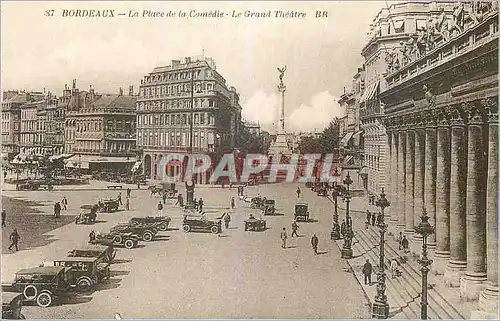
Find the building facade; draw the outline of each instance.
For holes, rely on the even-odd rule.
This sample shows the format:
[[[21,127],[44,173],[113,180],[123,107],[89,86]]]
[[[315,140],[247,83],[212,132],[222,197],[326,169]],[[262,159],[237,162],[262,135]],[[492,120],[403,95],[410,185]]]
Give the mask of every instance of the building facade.
[[[159,169],[161,160],[167,153],[174,153],[187,154],[190,150],[191,136],[191,111],[193,111],[193,125],[192,151],[196,153],[215,153],[231,151],[235,147],[237,135],[241,125],[241,107],[239,103],[239,95],[234,87],[228,87],[225,80],[216,70],[215,62],[210,58],[204,58],[197,59],[185,58],[182,62],[178,60],[173,60],[170,66],[157,67],[142,80],[137,105],[137,146],[142,152],[143,169],[146,176],[155,179],[159,179],[159,171],[166,171],[171,175],[182,172],[181,164],[173,163],[166,169]],[[196,177],[197,183],[206,183],[207,176]]]
[[[407,41],[403,47],[413,48],[404,60],[396,63],[394,55],[388,58],[388,70],[385,76],[386,86],[380,93],[380,99],[385,105],[384,123],[388,134],[387,151],[388,160],[389,199],[393,200],[390,224],[407,235],[415,252],[422,242],[413,232],[415,226],[419,224],[422,213],[426,212],[436,232],[428,239],[434,258],[433,268],[450,287],[458,287],[463,300],[479,300],[478,310],[498,316],[498,8],[495,2],[475,2],[471,3],[457,3],[453,9],[455,14],[450,17],[436,10],[436,21],[444,20],[441,26],[453,26],[449,28],[435,26],[437,32],[420,39],[415,43]]]

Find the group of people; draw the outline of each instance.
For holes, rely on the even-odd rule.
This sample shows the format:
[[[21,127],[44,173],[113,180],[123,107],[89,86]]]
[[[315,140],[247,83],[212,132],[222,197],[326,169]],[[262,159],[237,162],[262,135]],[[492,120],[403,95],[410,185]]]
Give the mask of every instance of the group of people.
[[[311,238],[311,244],[313,251],[314,255],[318,255],[318,248],[319,240],[315,233]],[[281,241],[282,241],[281,248],[286,249],[287,247],[287,243],[288,235],[286,229],[286,227],[283,227],[283,229],[280,235]],[[291,237],[295,237],[293,236],[299,237],[297,231],[299,227],[296,221],[295,220],[292,224],[292,230]]]
[[[68,201],[65,195],[61,201],[62,202],[57,202],[54,204],[53,215],[55,218],[59,218],[62,210],[67,210],[68,208]]]
[[[379,225],[382,223],[382,214],[381,212],[375,213],[371,213],[368,209],[366,212],[366,227],[368,228],[369,225],[375,226],[376,224]]]

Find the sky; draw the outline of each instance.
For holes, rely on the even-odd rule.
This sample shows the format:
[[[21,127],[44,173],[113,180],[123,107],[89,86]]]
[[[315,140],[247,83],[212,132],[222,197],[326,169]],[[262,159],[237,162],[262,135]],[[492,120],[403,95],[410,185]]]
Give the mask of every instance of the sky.
[[[344,116],[337,101],[344,89],[350,90],[353,76],[364,60],[360,53],[366,42],[369,26],[376,14],[386,5],[385,1],[274,2],[170,2],[98,1],[78,2],[11,2],[1,1],[1,89],[49,90],[59,96],[65,85],[76,79],[80,90],[88,90],[90,84],[97,92],[117,94],[120,86],[128,93],[128,86],[133,84],[136,92],[142,78],[156,67],[170,64],[171,60],[204,54],[215,59],[218,72],[225,77],[228,85],[235,86],[240,94],[243,118],[260,123],[264,129],[274,132],[278,121],[280,103],[277,88],[279,74],[276,67],[287,65],[284,81],[287,88],[285,95],[285,120],[287,131],[308,131],[321,130],[335,117]],[[157,12],[183,12],[218,10],[229,15],[221,18],[155,18],[149,17],[129,18],[125,16],[112,18],[74,18],[62,16],[64,10],[96,10],[111,9],[120,12],[138,11],[140,16],[146,10]],[[307,18],[231,18],[233,12],[263,12],[278,10],[304,12]],[[314,18],[316,10],[328,12],[328,18]],[[55,10],[52,17],[45,16],[46,10]]]

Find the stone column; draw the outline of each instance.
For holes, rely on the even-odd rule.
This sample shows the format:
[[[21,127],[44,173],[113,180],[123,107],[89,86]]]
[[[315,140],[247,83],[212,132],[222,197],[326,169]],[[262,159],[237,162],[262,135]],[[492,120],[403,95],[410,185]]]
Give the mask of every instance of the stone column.
[[[407,237],[410,242],[414,233],[414,171],[415,159],[414,154],[415,150],[414,141],[414,130],[409,129],[406,133],[406,152],[405,175],[405,228],[404,233]]]
[[[420,221],[420,217],[423,213],[424,205],[424,188],[425,166],[425,128],[417,128],[415,131],[415,156],[414,189],[414,219],[413,217],[414,224],[418,224]],[[410,244],[411,253],[419,254],[421,253],[422,245],[422,238],[419,234],[415,233],[413,235],[413,240]]]
[[[457,287],[460,285],[460,279],[466,268],[467,253],[466,246],[466,203],[467,181],[467,133],[465,123],[457,107],[452,110],[451,135],[451,163],[450,186],[450,213],[454,213],[450,217],[450,260],[446,268],[444,281],[448,286]]]
[[[486,217],[487,245],[487,278],[486,289],[481,292],[479,299],[479,306],[480,310],[490,313],[498,320],[498,302],[499,298],[498,277],[498,185],[498,113],[489,113],[489,133],[488,168],[487,191]]]
[[[440,120],[437,131],[437,152],[436,197],[436,227],[435,231],[436,237],[436,245],[435,260],[431,270],[437,274],[444,274],[445,269],[450,257],[450,174],[451,168],[450,159],[451,155],[450,146],[450,131],[448,114],[443,110],[440,116]]]
[[[402,232],[405,227],[405,182],[406,178],[405,171],[406,153],[405,149],[406,137],[406,131],[400,131],[398,136],[398,163],[397,167],[398,177],[398,194],[397,198],[398,202],[397,211],[398,209],[398,214],[397,231]]]
[[[425,139],[426,151],[425,156],[424,201],[427,214],[430,218],[429,222],[435,227],[436,221],[436,173],[437,167],[436,160],[437,162],[436,153],[436,138],[435,115],[432,114],[427,118],[431,125],[425,128]],[[428,237],[428,246],[431,251],[430,253],[432,256],[432,250],[434,250],[436,245],[436,237],[434,233]]]
[[[391,202],[393,200],[392,195],[393,186],[392,185],[392,169],[391,171],[392,161],[391,157],[393,139],[392,141],[392,132],[388,129],[386,130],[387,136],[387,142],[385,151],[386,155],[385,180],[385,191],[387,195],[387,199]],[[390,210],[390,206],[384,210],[384,217],[386,221],[391,220],[391,213],[394,212]]]
[[[396,130],[392,132],[391,155],[391,171],[390,175],[391,179],[391,199],[390,199],[392,210],[391,208],[392,214],[388,221],[388,234],[392,234],[395,240],[398,234],[396,228],[399,210],[398,205],[398,170],[397,172],[398,164],[398,134]]]
[[[486,280],[486,183],[487,167],[486,160],[484,156],[487,150],[483,136],[484,127],[481,113],[477,107],[473,106],[469,109],[468,136],[468,158],[467,189],[466,204],[467,214],[466,218],[467,222],[467,268],[465,273],[460,280],[460,294],[463,299],[468,300],[477,300]]]

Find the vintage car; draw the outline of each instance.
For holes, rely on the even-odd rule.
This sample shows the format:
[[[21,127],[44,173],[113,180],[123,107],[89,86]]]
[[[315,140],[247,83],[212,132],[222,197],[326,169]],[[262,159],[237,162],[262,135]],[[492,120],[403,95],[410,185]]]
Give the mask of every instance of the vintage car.
[[[251,200],[251,208],[255,209],[256,208],[261,208],[263,204],[263,198],[259,197],[253,197]]]
[[[138,236],[140,240],[148,242],[152,241],[158,232],[157,223],[150,223],[136,224],[122,223],[112,227],[110,230],[111,233],[131,233]]]
[[[320,186],[316,191],[317,195],[320,196],[327,196],[328,192],[328,191],[324,186]]]
[[[69,291],[72,278],[72,273],[71,268],[67,268],[59,266],[47,266],[45,267],[36,267],[19,270],[16,274],[14,283],[5,288],[2,284],[2,291],[10,291],[23,293],[24,299],[26,301],[35,301],[39,307],[48,307],[59,297],[65,294]]]
[[[28,180],[24,182],[17,185],[17,189],[22,191],[23,190],[27,190],[34,191],[39,189],[40,188],[40,184],[39,182],[31,181]]]
[[[171,218],[167,216],[147,216],[145,217],[134,217],[130,219],[128,223],[129,225],[134,226],[146,224],[156,224],[157,228],[161,231],[167,231],[169,225],[171,221]]]
[[[88,243],[94,244],[105,245],[122,246],[128,249],[136,248],[138,244],[139,240],[138,236],[132,233],[113,232],[111,233],[101,233],[97,234],[95,239]]]
[[[76,288],[81,291],[88,291],[100,281],[104,279],[109,279],[110,273],[109,263],[103,262],[97,258],[93,257],[67,257],[53,261],[54,266],[66,267],[72,269],[72,278],[70,282],[71,286]]]
[[[294,217],[295,215],[295,220],[300,221],[308,221],[309,219],[308,203],[302,202],[300,202],[295,204],[295,210]]]
[[[264,213],[264,215],[271,215],[275,214],[275,200],[270,200],[266,199],[263,204],[262,208]]]
[[[88,205],[82,205],[80,208],[80,213],[75,219],[75,224],[93,224],[96,222],[98,206],[94,204],[95,205],[86,204]]]
[[[92,257],[97,258],[100,262],[112,263],[112,262],[116,256],[116,251],[112,245],[94,244],[87,244],[87,245],[79,247],[68,252],[68,257]]]
[[[98,202],[98,211],[100,212],[104,212],[108,213],[118,211],[119,207],[119,203],[118,199],[105,199],[103,200]]]
[[[221,220],[217,220],[213,221],[207,219],[203,216],[185,215],[183,221],[182,226],[183,232],[200,231],[209,231],[214,234],[222,233],[222,227]]]
[[[314,184],[315,183],[308,181],[310,182],[306,182],[305,184],[306,188],[312,188]]]
[[[26,319],[22,313],[23,300],[24,298],[23,294],[12,292],[2,292],[2,319]]]
[[[254,217],[250,217],[250,218],[244,221],[245,225],[244,230],[247,231],[251,230],[252,231],[258,231],[265,230],[266,228],[266,221],[261,219],[258,219]]]

